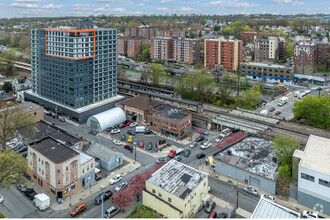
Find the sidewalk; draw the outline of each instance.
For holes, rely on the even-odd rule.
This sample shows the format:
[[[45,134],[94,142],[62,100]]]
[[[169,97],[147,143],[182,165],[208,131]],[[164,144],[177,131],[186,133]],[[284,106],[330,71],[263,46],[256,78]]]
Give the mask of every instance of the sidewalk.
[[[244,183],[220,174],[213,171],[210,166],[201,165],[198,169],[206,173],[210,176],[214,178],[218,179],[224,182],[226,182],[231,181],[233,186],[235,186],[239,185],[239,188],[243,188],[249,186],[251,185],[249,185]],[[298,212],[301,212],[305,210],[311,210],[313,209],[304,206],[297,203],[297,200],[294,199],[290,197],[289,196],[288,200],[284,200],[280,197],[277,195],[271,195],[276,199],[276,203],[277,203],[283,206]],[[250,212],[246,212],[245,210],[238,208],[240,209],[237,209],[236,213],[242,216],[246,216]],[[269,193],[257,188],[258,191],[260,195],[263,194],[271,194]],[[330,216],[325,215],[324,213],[319,213],[326,218],[330,218]],[[250,213],[251,217],[252,213]]]
[[[128,161],[130,163],[125,166],[118,168],[117,168],[110,173],[107,177],[108,178],[103,178],[100,180],[96,182],[96,184],[91,187],[87,189],[81,189],[80,191],[72,193],[71,198],[71,207],[70,204],[70,196],[67,196],[64,200],[63,204],[59,204],[53,196],[50,196],[51,201],[50,204],[50,208],[57,211],[65,210],[69,208],[74,206],[95,193],[109,186],[109,184],[108,180],[112,178],[114,175],[119,174],[123,177],[134,171],[140,167],[142,165],[138,162],[137,161],[134,165],[134,160],[126,157],[124,155],[124,160]],[[33,187],[37,193],[44,193],[48,195],[50,193],[47,193],[41,186],[32,183]]]

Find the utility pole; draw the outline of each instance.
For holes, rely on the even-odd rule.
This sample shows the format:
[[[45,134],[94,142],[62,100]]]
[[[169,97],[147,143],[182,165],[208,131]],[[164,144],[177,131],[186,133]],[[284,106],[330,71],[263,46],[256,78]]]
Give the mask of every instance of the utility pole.
[[[136,156],[137,146],[135,144],[135,156],[134,165],[136,162]]]
[[[321,87],[318,88],[319,96],[320,98],[320,95]]]
[[[237,98],[239,95],[240,81],[240,74],[238,71],[237,76],[238,74],[238,79],[237,92]]]
[[[103,200],[104,196],[102,196],[102,203],[101,214],[101,218],[103,218],[103,207],[104,209],[103,204]]]
[[[237,194],[236,207],[238,210],[239,204],[238,206],[239,200],[239,181],[238,184],[236,188],[237,190],[236,189]]]

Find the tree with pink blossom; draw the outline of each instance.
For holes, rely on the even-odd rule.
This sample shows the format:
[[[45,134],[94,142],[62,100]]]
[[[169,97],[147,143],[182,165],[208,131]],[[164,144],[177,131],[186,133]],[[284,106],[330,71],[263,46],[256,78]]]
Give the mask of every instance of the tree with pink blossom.
[[[113,206],[115,206],[116,208],[120,208],[123,211],[129,207],[132,203],[134,197],[132,193],[131,187],[127,187],[125,188],[120,190],[116,192],[114,196],[113,195],[112,200]]]
[[[200,135],[204,133],[204,129],[203,128],[199,128],[195,131],[200,134]]]

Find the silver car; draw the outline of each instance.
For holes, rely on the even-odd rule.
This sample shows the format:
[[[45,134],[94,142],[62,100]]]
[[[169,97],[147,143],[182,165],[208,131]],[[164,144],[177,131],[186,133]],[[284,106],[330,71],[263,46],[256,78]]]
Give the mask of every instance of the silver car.
[[[106,211],[104,215],[105,218],[111,218],[120,212],[121,210],[120,208],[116,208],[113,206],[107,210]]]

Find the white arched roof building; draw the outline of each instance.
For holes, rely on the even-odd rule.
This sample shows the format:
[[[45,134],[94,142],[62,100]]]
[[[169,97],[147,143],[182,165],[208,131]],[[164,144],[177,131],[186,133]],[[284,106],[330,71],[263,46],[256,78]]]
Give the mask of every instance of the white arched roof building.
[[[126,116],[124,112],[121,108],[117,107],[115,107],[111,109],[92,116],[88,118],[87,123],[87,125],[95,129],[101,130],[105,130],[107,128],[115,126],[125,121],[126,120]]]

